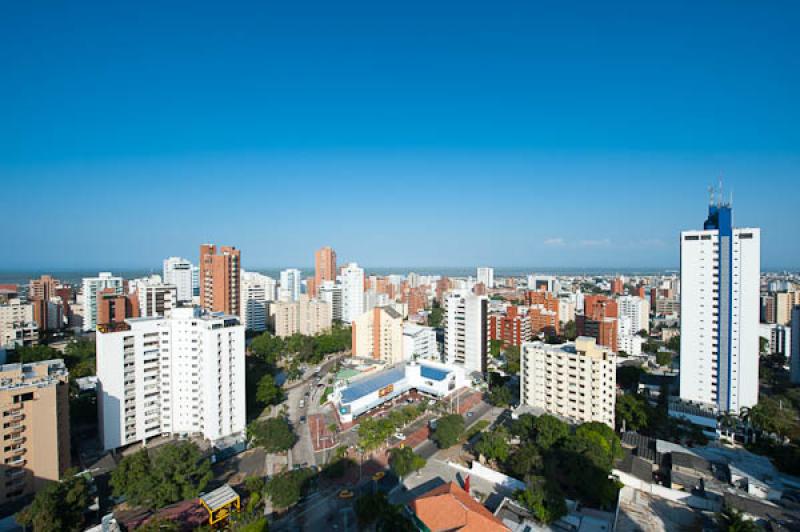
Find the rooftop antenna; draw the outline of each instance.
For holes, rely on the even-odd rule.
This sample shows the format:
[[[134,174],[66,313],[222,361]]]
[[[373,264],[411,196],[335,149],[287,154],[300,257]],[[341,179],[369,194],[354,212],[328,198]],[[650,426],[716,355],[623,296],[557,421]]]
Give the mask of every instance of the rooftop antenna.
[[[714,189],[712,185],[708,185],[709,201],[709,205],[713,207],[714,201]]]

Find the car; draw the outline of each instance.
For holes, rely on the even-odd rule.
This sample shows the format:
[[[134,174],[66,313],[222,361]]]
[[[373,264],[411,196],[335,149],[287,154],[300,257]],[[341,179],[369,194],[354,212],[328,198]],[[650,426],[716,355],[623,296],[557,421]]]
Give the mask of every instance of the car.
[[[343,489],[338,493],[338,497],[341,499],[348,499],[353,498],[354,494],[351,490]]]
[[[299,419],[300,423],[302,424],[306,422],[306,416],[301,416]]]
[[[402,441],[406,439],[406,437],[403,433],[398,431],[394,435],[395,438]]]
[[[299,404],[299,408],[304,408],[305,406],[305,402],[304,400],[300,400]]]
[[[467,417],[472,417],[474,416],[474,412],[470,411],[466,413]]]

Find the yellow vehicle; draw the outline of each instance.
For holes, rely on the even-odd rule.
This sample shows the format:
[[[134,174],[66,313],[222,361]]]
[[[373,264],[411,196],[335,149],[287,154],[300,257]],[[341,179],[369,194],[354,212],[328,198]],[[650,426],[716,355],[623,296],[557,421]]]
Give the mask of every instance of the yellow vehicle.
[[[338,497],[341,499],[349,499],[353,497],[354,497],[354,493],[350,490],[344,489],[339,492]]]
[[[384,477],[385,476],[385,472],[381,471],[379,471],[372,476],[372,480],[377,481],[378,481]]]

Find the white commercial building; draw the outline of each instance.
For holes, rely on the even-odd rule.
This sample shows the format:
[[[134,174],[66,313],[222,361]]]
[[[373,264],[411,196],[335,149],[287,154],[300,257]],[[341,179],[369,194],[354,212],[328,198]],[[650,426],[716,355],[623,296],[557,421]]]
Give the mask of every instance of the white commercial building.
[[[559,292],[560,288],[558,280],[555,276],[547,275],[539,275],[533,274],[528,276],[527,281],[528,290],[539,291],[546,291],[556,295]]]
[[[608,348],[597,345],[594,338],[578,337],[575,342],[558,345],[549,345],[542,342],[527,342],[522,345],[520,360],[521,391],[520,396],[521,404],[579,423],[597,421],[614,428],[616,388],[616,355]]]
[[[169,257],[163,261],[163,283],[175,286],[177,291],[177,299],[179,303],[191,302],[194,294],[193,269],[193,265],[189,260],[179,257]]]
[[[123,294],[123,279],[120,277],[115,277],[109,272],[100,272],[98,277],[86,278],[82,280],[83,307],[84,311],[83,322],[83,331],[91,331],[95,330],[97,323],[97,295],[100,290],[111,289],[117,294]]]
[[[434,328],[406,322],[403,326],[403,337],[404,359],[409,360],[420,359],[436,361],[440,361],[440,355],[436,339],[436,333]]]
[[[355,263],[350,263],[342,269],[340,275],[342,290],[342,321],[349,324],[364,312],[364,270]]]
[[[703,230],[681,232],[681,262],[680,299],[681,317],[680,396],[682,400],[716,407],[718,411],[738,413],[743,407],[750,407],[758,403],[760,284],[760,230],[756,228],[733,228],[732,208],[721,201],[711,203]]]
[[[277,283],[275,279],[259,273],[242,271],[241,278],[241,294],[240,298],[242,311],[242,322],[247,330],[260,331],[266,331],[269,313],[269,303],[276,300]]]
[[[342,321],[343,317],[343,309],[342,286],[332,281],[324,281],[318,291],[320,300],[329,304],[331,308],[332,318],[335,321]]]
[[[135,292],[139,301],[140,317],[162,317],[178,306],[177,288],[173,285],[161,284],[139,283],[136,288]]]
[[[344,423],[350,422],[355,418],[413,389],[435,397],[444,397],[458,389],[469,385],[470,381],[463,368],[447,366],[440,363],[426,361],[401,364],[380,372],[345,382],[337,382],[330,398],[336,406],[340,420]]]
[[[244,328],[237,317],[219,314],[202,314],[198,308],[177,308],[167,318],[136,318],[100,329],[96,336],[97,352],[98,401],[101,437],[104,449],[110,450],[162,435],[200,435],[212,442],[231,436],[242,436],[245,428],[245,347]]]
[[[463,367],[470,373],[477,372],[485,374],[487,369],[487,357],[489,332],[488,307],[488,299],[484,296],[478,296],[467,290],[449,291],[444,300],[444,333],[445,359],[448,364],[457,364]]]
[[[477,282],[482,284],[488,289],[494,288],[494,269],[490,267],[477,267]]]
[[[297,301],[302,293],[302,277],[299,269],[288,269],[280,271],[280,278],[279,301]]]

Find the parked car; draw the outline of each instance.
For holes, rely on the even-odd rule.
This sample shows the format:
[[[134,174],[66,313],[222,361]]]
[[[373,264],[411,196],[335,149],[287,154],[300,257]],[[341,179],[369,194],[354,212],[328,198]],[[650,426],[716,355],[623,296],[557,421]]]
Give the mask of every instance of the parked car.
[[[398,431],[394,435],[395,438],[402,441],[406,439],[406,436],[402,433]]]

